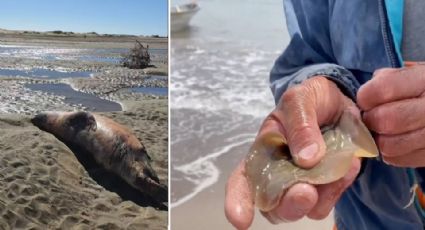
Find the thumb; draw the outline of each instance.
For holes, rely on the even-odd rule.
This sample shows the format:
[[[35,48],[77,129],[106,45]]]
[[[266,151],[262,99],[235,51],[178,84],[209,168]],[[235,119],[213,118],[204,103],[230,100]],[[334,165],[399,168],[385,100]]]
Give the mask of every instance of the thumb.
[[[282,125],[284,130],[284,134],[287,139],[290,150],[295,163],[301,167],[310,168],[316,165],[323,157],[326,150],[326,146],[321,133],[320,125],[329,125],[335,123],[338,119],[343,110],[346,105],[345,98],[336,85],[332,82],[323,77],[315,77],[305,81],[301,84],[293,87],[289,89],[283,94],[281,99],[272,116],[279,120]]]

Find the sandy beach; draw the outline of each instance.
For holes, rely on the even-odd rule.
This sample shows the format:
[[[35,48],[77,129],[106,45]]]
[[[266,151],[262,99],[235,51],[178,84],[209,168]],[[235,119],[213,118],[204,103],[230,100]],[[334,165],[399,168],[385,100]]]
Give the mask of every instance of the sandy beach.
[[[48,90],[42,91],[34,91],[27,88],[28,84],[68,84],[73,90],[94,95],[100,98],[120,103],[120,100],[131,98],[138,100],[146,97],[150,98],[150,95],[135,94],[127,89],[142,87],[157,87],[164,88],[168,87],[168,51],[167,38],[138,37],[134,36],[104,36],[89,34],[59,35],[48,33],[0,30],[0,86],[0,98],[4,99],[0,108],[0,112],[32,114],[47,110],[93,110],[90,106],[68,100],[61,95],[52,96]],[[150,46],[151,60],[152,67],[141,69],[130,69],[121,67],[119,62],[122,58],[135,43],[136,39],[142,43]]]
[[[164,95],[147,94],[133,92],[129,89],[151,87],[167,88],[168,83],[167,38],[137,38],[153,47],[152,63],[155,67],[142,70],[132,70],[120,67],[117,61],[121,51],[127,50],[133,46],[135,37],[119,37],[73,36],[31,35],[21,32],[0,31],[0,99],[3,103],[0,107],[0,183],[2,190],[0,194],[0,229],[166,229],[168,224],[168,204],[159,204],[149,197],[130,188],[116,176],[104,171],[96,171],[74,152],[52,135],[40,130],[31,124],[29,119],[37,113],[43,111],[94,111],[111,118],[117,122],[130,128],[147,149],[148,153],[153,160],[152,165],[162,184],[168,184],[168,97]],[[63,94],[63,87],[68,87],[67,94]]]
[[[239,162],[239,156],[242,158],[249,147],[249,144],[243,144],[230,149],[231,153],[213,160],[214,164],[219,165],[220,173],[217,179],[217,182],[197,194],[187,201],[171,209],[171,223],[172,229],[229,229],[234,229],[232,225],[227,221],[224,212],[224,197],[225,193],[224,189],[227,179],[230,175],[231,171],[236,167]],[[254,221],[250,229],[273,230],[283,229],[300,230],[308,229],[327,230],[331,230],[333,226],[332,214],[324,220],[320,221],[311,220],[306,218],[293,223],[284,223],[277,225],[272,225],[256,210]],[[180,191],[185,189],[184,185],[173,185],[172,190]]]
[[[269,74],[273,64],[290,40],[285,23],[282,2],[269,0],[259,1],[226,1],[222,0],[210,1],[199,0],[200,10],[192,19],[189,30],[171,34],[171,77],[170,88],[171,135],[170,139],[171,147],[171,229],[201,229],[205,230],[224,229],[233,229],[224,214],[224,192],[227,179],[231,172],[246,155],[264,118],[276,106],[269,85]],[[296,222],[273,225],[268,222],[257,212],[251,229],[271,230],[278,229],[315,229],[332,230],[333,220],[332,215],[321,221],[314,221],[306,218]]]

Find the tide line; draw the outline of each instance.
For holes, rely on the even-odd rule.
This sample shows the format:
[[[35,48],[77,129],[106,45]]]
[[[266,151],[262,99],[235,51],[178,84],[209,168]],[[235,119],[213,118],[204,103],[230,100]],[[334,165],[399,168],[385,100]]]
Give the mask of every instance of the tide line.
[[[251,138],[247,138],[237,142],[227,145],[215,152],[211,153],[192,162],[181,166],[175,167],[174,169],[179,171],[185,174],[191,174],[194,172],[205,172],[205,171],[211,174],[205,178],[202,182],[198,184],[192,192],[181,198],[175,202],[172,202],[170,206],[173,208],[177,207],[182,204],[188,201],[194,197],[199,193],[217,182],[219,177],[219,173],[220,173],[218,169],[210,160],[214,159],[228,152],[232,149],[236,147],[244,145],[253,142],[255,136],[253,134]]]

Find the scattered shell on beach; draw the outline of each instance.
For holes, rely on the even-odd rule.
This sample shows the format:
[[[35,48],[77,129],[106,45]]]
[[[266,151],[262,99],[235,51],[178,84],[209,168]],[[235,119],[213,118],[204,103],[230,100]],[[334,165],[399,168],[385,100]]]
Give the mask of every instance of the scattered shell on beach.
[[[343,177],[348,171],[351,165],[353,156],[360,157],[376,157],[379,153],[375,143],[369,131],[363,123],[351,113],[346,110],[341,116],[336,125],[322,129],[322,134],[325,141],[327,150],[325,156],[317,165],[310,169],[304,169],[296,166],[290,154],[289,148],[284,137],[280,134],[276,133],[270,133],[256,139],[247,156],[246,161],[246,173],[256,205],[260,210],[265,211],[271,210],[277,206],[281,198],[288,188],[297,183],[302,182],[312,184],[325,184],[333,182]]]

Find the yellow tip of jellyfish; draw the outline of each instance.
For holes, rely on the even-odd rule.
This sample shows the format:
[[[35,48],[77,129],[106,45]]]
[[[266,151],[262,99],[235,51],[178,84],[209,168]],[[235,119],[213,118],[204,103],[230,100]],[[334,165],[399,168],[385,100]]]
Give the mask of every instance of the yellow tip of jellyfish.
[[[358,149],[354,154],[355,158],[356,157],[371,158],[376,157],[378,156],[378,152],[373,152],[367,151],[364,149]]]

